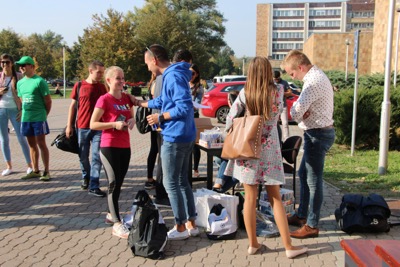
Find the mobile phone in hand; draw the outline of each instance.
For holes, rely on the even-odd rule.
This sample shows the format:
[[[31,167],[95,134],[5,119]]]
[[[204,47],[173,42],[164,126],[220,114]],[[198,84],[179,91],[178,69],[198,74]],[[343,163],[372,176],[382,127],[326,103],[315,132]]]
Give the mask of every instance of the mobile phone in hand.
[[[116,120],[117,121],[125,121],[126,119],[126,118],[123,114],[119,114]]]

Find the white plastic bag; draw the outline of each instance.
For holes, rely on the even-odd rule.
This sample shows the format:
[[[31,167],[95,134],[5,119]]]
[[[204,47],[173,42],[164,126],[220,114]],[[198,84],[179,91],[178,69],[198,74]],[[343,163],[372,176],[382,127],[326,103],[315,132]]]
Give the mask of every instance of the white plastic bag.
[[[206,189],[198,189],[194,194],[195,205],[197,213],[196,225],[202,227],[207,228],[208,231],[210,231],[210,226],[208,220],[211,208],[216,204],[220,204],[225,207],[227,211],[232,222],[233,227],[237,229],[237,207],[239,200],[237,196],[226,195],[224,194],[220,194],[211,190]]]

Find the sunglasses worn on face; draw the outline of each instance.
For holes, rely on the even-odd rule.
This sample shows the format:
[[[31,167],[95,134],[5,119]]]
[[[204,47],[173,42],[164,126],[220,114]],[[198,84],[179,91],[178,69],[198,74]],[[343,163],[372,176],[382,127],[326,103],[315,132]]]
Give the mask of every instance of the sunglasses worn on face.
[[[23,65],[17,65],[21,68],[23,68],[28,64],[21,64]]]
[[[1,61],[2,64],[10,64],[12,62],[10,61]]]

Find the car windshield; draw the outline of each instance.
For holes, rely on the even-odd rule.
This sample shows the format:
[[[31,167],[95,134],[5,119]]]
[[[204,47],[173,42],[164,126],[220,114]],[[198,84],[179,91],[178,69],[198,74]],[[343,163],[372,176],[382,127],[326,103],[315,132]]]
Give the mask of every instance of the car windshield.
[[[212,84],[207,91],[207,92],[211,91],[215,88],[216,88],[215,84]]]

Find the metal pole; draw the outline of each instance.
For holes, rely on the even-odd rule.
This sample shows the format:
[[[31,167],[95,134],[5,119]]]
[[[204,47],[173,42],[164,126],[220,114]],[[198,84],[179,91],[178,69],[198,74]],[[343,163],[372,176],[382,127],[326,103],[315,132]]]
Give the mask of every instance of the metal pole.
[[[346,60],[345,75],[345,80],[347,83],[348,75],[348,58],[349,44],[350,44],[348,40],[346,38]]]
[[[353,33],[355,34],[354,39],[354,60],[355,76],[354,87],[353,108],[353,114],[352,127],[351,148],[351,156],[355,155],[354,154],[355,147],[356,129],[357,108],[358,100],[358,65],[359,45],[359,40],[360,30],[357,30]]]
[[[243,68],[242,73],[243,71],[243,77],[245,74],[245,58],[243,58]]]
[[[399,39],[400,21],[400,9],[397,9],[398,20],[397,29],[396,46],[395,55],[394,72],[394,87],[396,87],[397,79],[397,74],[398,56]]]
[[[354,154],[355,147],[356,129],[357,111],[358,95],[358,68],[359,67],[355,68],[355,79],[354,88],[353,112],[352,129],[351,148],[351,156],[355,155]]]
[[[64,85],[63,83],[64,88],[63,86],[64,96],[63,96],[65,99],[66,95],[66,78],[65,63],[65,46],[63,46],[63,79]]]
[[[390,84],[391,64],[392,52],[393,36],[394,14],[395,0],[390,0],[389,8],[388,21],[387,41],[386,46],[385,76],[384,91],[384,98],[382,104],[381,122],[380,129],[380,143],[379,156],[378,175],[384,175],[387,171],[388,161],[387,157],[388,153],[389,135],[390,119],[390,110],[391,106],[390,99]]]

